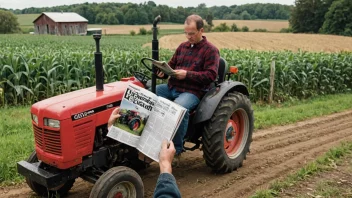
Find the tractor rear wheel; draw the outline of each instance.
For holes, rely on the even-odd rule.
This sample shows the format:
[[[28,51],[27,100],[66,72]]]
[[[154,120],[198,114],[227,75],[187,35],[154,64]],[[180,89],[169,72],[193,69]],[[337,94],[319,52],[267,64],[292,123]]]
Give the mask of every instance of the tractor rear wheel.
[[[75,181],[74,179],[68,181],[62,185],[59,186],[54,189],[49,189],[42,185],[41,185],[27,177],[26,180],[26,182],[31,189],[37,194],[42,197],[60,197],[65,196],[72,187]],[[33,151],[33,152],[30,156],[27,161],[30,163],[34,163],[39,162],[39,161],[37,157],[36,151]]]
[[[238,92],[231,92],[223,97],[213,115],[211,119],[205,125],[202,139],[203,143],[203,156],[208,166],[212,168],[212,170],[218,173],[226,173],[231,172],[242,166],[243,161],[249,151],[252,139],[253,125],[254,120],[250,100],[244,95]]]
[[[135,171],[130,168],[122,166],[117,166],[119,167],[114,167],[105,172],[97,181],[93,187],[90,194],[90,198],[103,198],[101,197],[108,198],[140,198],[144,197],[144,186],[141,177]]]
[[[136,118],[131,119],[131,121],[129,121],[128,125],[131,130],[133,131],[137,131],[139,128],[141,124],[141,121],[138,117]]]

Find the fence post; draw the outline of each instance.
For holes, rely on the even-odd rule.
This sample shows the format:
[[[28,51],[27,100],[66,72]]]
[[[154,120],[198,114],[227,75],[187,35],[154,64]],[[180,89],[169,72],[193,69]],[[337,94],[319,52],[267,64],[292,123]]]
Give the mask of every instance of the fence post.
[[[272,59],[270,71],[270,87],[269,100],[269,104],[271,104],[273,100],[274,85],[275,73],[275,59],[277,58],[273,57]]]
[[[5,95],[4,91],[1,87],[0,89],[0,106],[5,105],[5,99],[4,95]]]

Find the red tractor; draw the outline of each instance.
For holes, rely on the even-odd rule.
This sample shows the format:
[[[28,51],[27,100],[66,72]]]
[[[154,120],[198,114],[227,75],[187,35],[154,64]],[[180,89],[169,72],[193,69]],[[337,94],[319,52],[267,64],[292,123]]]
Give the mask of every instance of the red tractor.
[[[93,35],[96,42],[95,62],[96,76],[96,86],[60,95],[35,103],[31,108],[31,112],[35,143],[35,150],[27,161],[20,161],[17,165],[18,172],[25,177],[30,188],[39,195],[49,197],[66,195],[78,177],[95,184],[90,194],[90,198],[111,197],[144,197],[144,191],[143,182],[136,171],[146,168],[149,164],[140,160],[136,149],[107,137],[107,121],[113,109],[119,106],[127,85],[131,83],[151,90],[155,93],[156,80],[155,67],[148,68],[152,71],[152,78],[142,73],[135,72],[134,77],[124,78],[120,81],[103,85],[102,55],[99,43],[101,35]],[[218,79],[202,99],[195,111],[191,113],[189,126],[185,141],[195,145],[185,150],[197,150],[202,145],[203,155],[207,165],[215,172],[220,173],[230,172],[242,166],[243,161],[249,151],[252,138],[253,124],[254,120],[248,91],[244,84],[229,80],[231,74],[225,60],[220,60]],[[152,53],[153,59],[158,60],[157,24],[160,20],[160,15],[154,20],[153,27]],[[227,75],[228,80],[224,80]]]

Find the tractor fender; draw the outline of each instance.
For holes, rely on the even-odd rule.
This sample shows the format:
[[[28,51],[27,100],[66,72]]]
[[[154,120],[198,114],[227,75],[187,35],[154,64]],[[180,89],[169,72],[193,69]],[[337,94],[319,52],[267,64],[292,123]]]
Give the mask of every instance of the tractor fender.
[[[196,124],[209,120],[212,116],[217,107],[221,100],[228,92],[235,91],[239,92],[249,97],[249,93],[246,87],[243,83],[236,81],[226,81],[222,83],[219,86],[215,87],[206,93],[206,94],[202,99],[196,110],[196,113],[193,119],[193,123]]]

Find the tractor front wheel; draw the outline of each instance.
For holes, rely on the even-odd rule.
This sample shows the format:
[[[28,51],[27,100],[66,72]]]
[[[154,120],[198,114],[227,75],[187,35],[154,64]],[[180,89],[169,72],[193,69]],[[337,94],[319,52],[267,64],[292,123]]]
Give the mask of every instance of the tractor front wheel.
[[[213,171],[220,173],[224,173],[231,172],[242,166],[243,161],[249,151],[252,139],[253,125],[254,120],[250,100],[244,95],[238,92],[231,92],[223,97],[213,115],[211,119],[205,125],[202,139],[203,143],[203,156],[208,166],[212,168]]]
[[[72,180],[70,180],[63,184],[59,186],[54,189],[49,189],[42,185],[41,185],[27,177],[26,180],[26,182],[31,189],[37,194],[42,197],[60,197],[65,196],[72,187],[75,181],[74,179]],[[34,163],[39,162],[38,158],[37,157],[36,151],[33,151],[33,152],[30,156],[27,161],[30,163]]]
[[[144,186],[141,177],[135,171],[130,168],[121,166],[111,168],[102,175],[100,177],[95,184],[90,194],[90,198],[136,198],[144,197]]]

